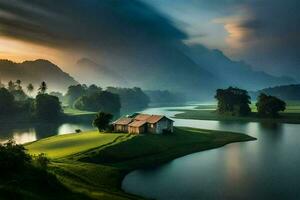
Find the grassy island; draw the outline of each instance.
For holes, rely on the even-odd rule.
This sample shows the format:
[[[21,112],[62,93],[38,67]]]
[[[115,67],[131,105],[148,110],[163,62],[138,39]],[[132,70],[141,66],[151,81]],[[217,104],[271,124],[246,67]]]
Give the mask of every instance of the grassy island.
[[[49,171],[57,176],[60,181],[72,191],[83,194],[92,199],[141,199],[141,198],[121,191],[121,183],[125,175],[129,172],[136,169],[157,165],[188,154],[204,150],[220,147],[229,143],[254,140],[254,138],[244,134],[180,127],[174,129],[174,134],[164,135],[141,135],[135,136],[127,134],[104,133],[100,133],[96,131],[65,135],[54,136],[24,145],[30,154],[34,154],[45,153],[51,160],[49,167]]]

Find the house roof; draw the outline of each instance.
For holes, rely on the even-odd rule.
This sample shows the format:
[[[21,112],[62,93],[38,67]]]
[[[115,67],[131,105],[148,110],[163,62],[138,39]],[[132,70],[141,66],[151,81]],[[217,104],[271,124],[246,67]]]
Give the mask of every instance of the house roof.
[[[133,118],[127,117],[123,117],[114,122],[113,123],[113,124],[118,125],[127,125],[133,127],[138,127],[142,126],[146,123],[152,123],[150,124],[156,123],[162,119],[165,118],[171,121],[174,121],[162,115],[156,115],[142,114],[138,114]]]
[[[144,121],[136,120],[132,122],[129,124],[129,126],[134,127],[140,127],[147,123],[147,121],[143,120]]]
[[[136,120],[142,121],[146,121],[147,119],[151,117],[151,115],[147,114],[138,114],[133,118]]]
[[[143,114],[139,114],[135,116],[134,119],[134,120],[145,121],[149,123],[156,123],[162,119],[165,118],[171,121],[174,121],[168,118],[163,115],[155,115]]]
[[[118,121],[113,122],[113,124],[122,125],[127,125],[132,122],[133,119],[128,117],[123,117],[117,120]]]

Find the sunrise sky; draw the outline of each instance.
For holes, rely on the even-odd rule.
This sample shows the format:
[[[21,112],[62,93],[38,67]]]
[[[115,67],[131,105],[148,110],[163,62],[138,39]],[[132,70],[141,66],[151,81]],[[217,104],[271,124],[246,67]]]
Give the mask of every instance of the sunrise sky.
[[[131,24],[120,24],[116,21],[109,20],[114,15],[108,10],[100,12],[96,9],[100,6],[106,7],[109,1],[98,1],[94,0],[86,1],[80,0],[68,1],[64,0],[53,3],[49,1],[25,0],[0,0],[0,58],[13,60],[18,62],[40,58],[48,59],[60,65],[66,69],[70,68],[75,61],[85,56],[92,57],[99,56],[107,47],[114,48],[117,43],[127,38],[137,38],[139,45],[143,45],[139,39],[145,37],[173,38],[175,40],[181,40],[187,45],[196,43],[203,44],[209,48],[222,50],[229,57],[236,60],[243,60],[251,64],[254,69],[265,71],[272,74],[291,76],[299,80],[300,50],[300,14],[297,9],[300,3],[296,0],[283,1],[279,0],[228,0],[220,2],[219,0],[186,0],[143,0],[139,2],[139,8],[128,8],[124,5],[128,18],[134,19],[136,29],[142,27],[146,30],[143,36],[133,29],[126,29]],[[144,14],[142,18],[131,15],[131,9],[138,10]],[[151,24],[143,23],[144,18],[156,22]]]

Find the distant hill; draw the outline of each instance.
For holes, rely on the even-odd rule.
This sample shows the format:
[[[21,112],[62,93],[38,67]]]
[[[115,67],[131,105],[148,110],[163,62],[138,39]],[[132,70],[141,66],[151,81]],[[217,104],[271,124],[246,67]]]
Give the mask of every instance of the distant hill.
[[[255,100],[260,93],[265,93],[269,95],[275,96],[279,98],[284,100],[288,100],[299,101],[300,99],[300,84],[294,84],[292,85],[287,85],[279,86],[268,88],[263,89],[256,92],[251,93],[252,98]]]
[[[65,91],[69,85],[79,84],[75,79],[68,74],[63,71],[56,65],[47,60],[40,59],[33,61],[26,61],[21,63],[17,63],[7,60],[0,60],[0,79],[2,83],[7,82],[11,80],[16,81],[14,80],[20,79],[23,83],[24,88],[25,84],[32,83],[37,87],[42,81],[46,81],[48,86],[49,90],[56,90]]]
[[[88,85],[97,83],[98,84],[102,87],[123,85],[127,83],[126,79],[116,72],[109,68],[103,65],[101,65],[87,58],[83,58],[79,60],[78,60],[73,70],[74,72],[73,76],[80,82]]]
[[[140,64],[133,63],[125,68],[127,62],[124,62],[124,66],[114,62],[106,65],[102,63],[100,64],[85,58],[78,61],[73,76],[82,83],[91,84],[97,84],[103,87],[109,86],[128,87],[140,87],[147,90],[167,89],[171,91],[186,93],[191,98],[199,98],[206,99],[211,97],[215,89],[223,82],[207,71],[200,68],[189,58],[175,48],[164,47],[168,49],[160,53],[154,52],[148,54],[156,57],[156,59],[146,56],[143,60],[139,60]],[[127,60],[131,60],[134,55],[128,56]]]
[[[198,65],[226,81],[228,85],[239,87],[250,90],[256,90],[260,88],[270,87],[280,85],[293,84],[298,83],[293,79],[289,77],[276,77],[261,71],[254,71],[251,66],[243,62],[238,62],[232,60],[226,56],[219,50],[210,50],[205,47],[201,45],[192,45],[185,51],[189,53],[187,53]]]
[[[54,3],[39,3],[39,9],[55,13],[59,11],[59,15],[71,20],[57,20],[51,17],[32,17],[29,24],[34,26],[38,25],[39,31],[35,31],[31,34],[26,34],[27,38],[34,41],[38,38],[43,38],[47,41],[45,35],[52,35],[56,33],[45,45],[52,43],[60,47],[74,48],[75,52],[88,56],[93,60],[82,59],[69,68],[76,79],[83,83],[89,84],[93,83],[103,87],[107,86],[130,87],[140,87],[144,90],[166,90],[177,93],[182,93],[186,96],[187,100],[212,99],[217,88],[232,86],[237,86],[245,89],[252,90],[278,85],[289,84],[296,84],[293,79],[286,77],[275,77],[265,73],[253,71],[247,64],[231,60],[218,50],[210,50],[201,45],[188,45],[185,41],[191,38],[185,31],[175,25],[174,21],[143,1],[137,0],[126,0],[118,1],[114,0],[92,1],[85,6],[84,0],[75,1],[61,0]],[[24,25],[15,28],[20,28],[21,33],[34,31]],[[43,70],[41,76],[46,80],[47,71]],[[69,9],[56,9],[66,7]],[[22,20],[19,24],[25,24]],[[15,22],[10,23],[13,27]]]

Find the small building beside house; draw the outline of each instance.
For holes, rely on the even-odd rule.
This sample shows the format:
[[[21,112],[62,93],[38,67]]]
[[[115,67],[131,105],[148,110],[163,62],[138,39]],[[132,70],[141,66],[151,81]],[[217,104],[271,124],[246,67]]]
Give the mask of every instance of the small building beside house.
[[[134,134],[141,134],[145,133],[160,134],[164,132],[173,132],[173,123],[174,121],[170,119],[165,116],[161,115],[138,114],[137,114],[136,115],[129,117],[124,117],[119,119],[113,123],[114,129],[114,131],[119,132],[124,132]]]

